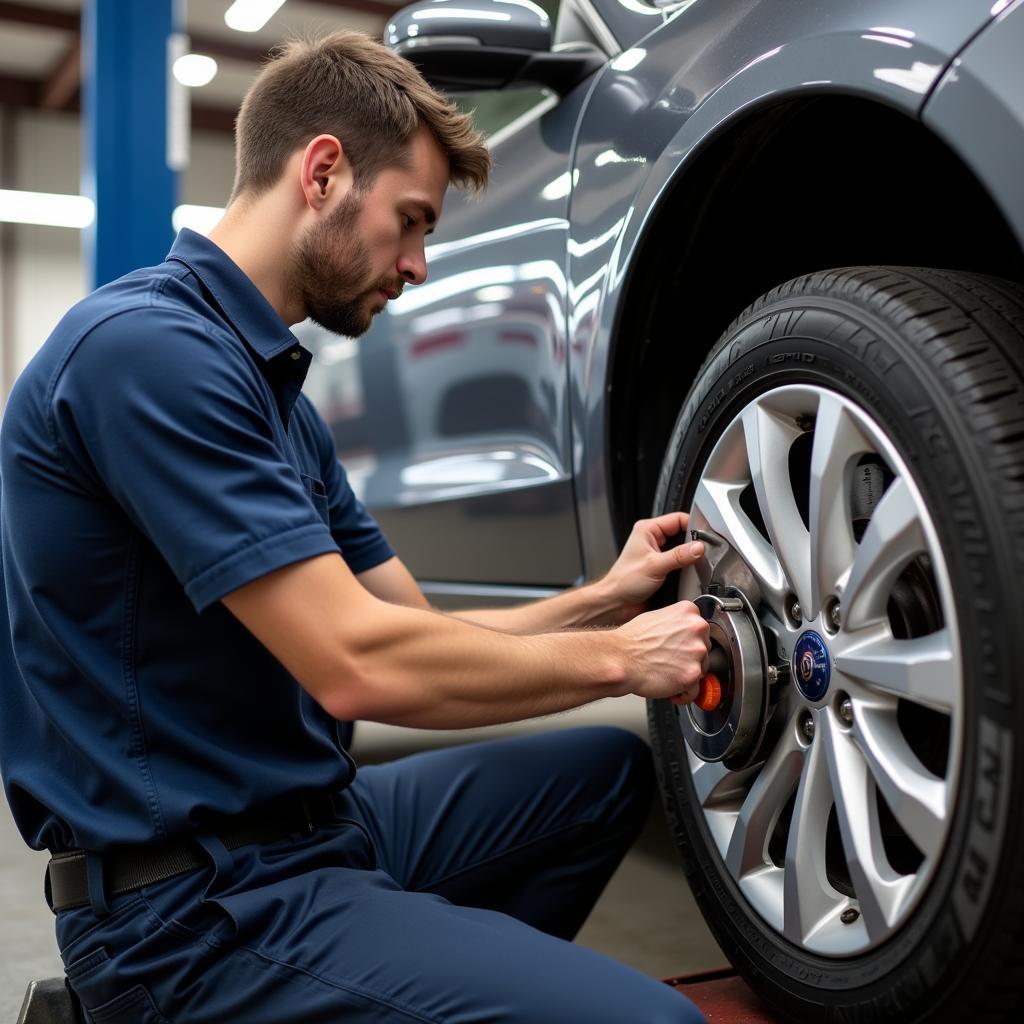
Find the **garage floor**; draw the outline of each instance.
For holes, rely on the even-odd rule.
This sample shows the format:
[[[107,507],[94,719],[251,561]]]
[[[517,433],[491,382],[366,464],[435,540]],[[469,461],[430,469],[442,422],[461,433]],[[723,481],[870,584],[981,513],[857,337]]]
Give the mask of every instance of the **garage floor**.
[[[646,829],[611,881],[576,941],[607,954],[661,979],[726,966],[726,958],[716,945],[694,905],[663,822],[660,807],[655,807]],[[0,903],[5,916],[0,935],[0,1024],[15,1021],[27,981],[61,973],[53,936],[52,918],[42,898],[42,875],[46,857],[26,850],[5,807],[0,813]],[[385,761],[434,746],[598,722],[618,724],[646,736],[643,700],[625,698],[599,703],[576,711],[529,723],[463,732],[443,733],[401,729],[360,722],[353,754],[361,764]]]

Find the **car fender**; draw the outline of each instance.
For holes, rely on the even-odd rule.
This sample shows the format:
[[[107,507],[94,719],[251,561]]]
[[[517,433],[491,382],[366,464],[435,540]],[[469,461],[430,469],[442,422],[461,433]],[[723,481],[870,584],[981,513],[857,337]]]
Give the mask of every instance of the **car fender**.
[[[972,171],[996,203],[1020,244],[1024,248],[1024,70],[1024,0],[1016,0],[1003,9],[996,19],[958,55],[944,74],[924,108],[922,121],[943,140]]]
[[[837,5],[838,11],[778,10],[778,6],[745,2],[709,4],[698,2],[612,60],[596,81],[576,131],[567,266],[569,293],[569,378],[577,504],[586,575],[593,578],[613,561],[618,544],[609,501],[606,434],[609,366],[618,313],[647,228],[657,216],[662,201],[709,144],[743,117],[787,100],[832,95],[865,97],[916,118],[958,51],[984,23],[990,4],[960,4],[956,24],[947,13],[929,22],[921,5]],[[904,7],[918,19],[916,23],[899,14]]]

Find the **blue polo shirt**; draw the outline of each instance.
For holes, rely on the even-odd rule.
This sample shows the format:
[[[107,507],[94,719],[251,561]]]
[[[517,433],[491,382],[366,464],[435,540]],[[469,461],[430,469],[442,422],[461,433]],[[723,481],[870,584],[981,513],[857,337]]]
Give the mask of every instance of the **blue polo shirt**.
[[[29,846],[57,851],[165,841],[274,801],[348,785],[356,769],[343,748],[343,730],[218,600],[229,592],[288,563],[339,550],[355,574],[387,560],[394,553],[349,486],[326,425],[300,390],[311,359],[257,288],[217,246],[185,229],[162,265],[137,271],[96,291],[69,311],[12,388],[0,434],[0,769],[15,821]]]

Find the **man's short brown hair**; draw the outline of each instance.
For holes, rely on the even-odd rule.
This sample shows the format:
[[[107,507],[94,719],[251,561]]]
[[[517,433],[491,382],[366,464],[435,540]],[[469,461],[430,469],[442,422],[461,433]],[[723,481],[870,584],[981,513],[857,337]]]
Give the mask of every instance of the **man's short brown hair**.
[[[475,130],[470,116],[459,112],[452,102],[425,81],[413,64],[362,33],[341,30],[315,42],[291,41],[265,66],[245,96],[236,121],[236,169],[232,200],[241,194],[258,195],[277,183],[291,154],[322,132],[337,136],[353,171],[355,188],[368,188],[383,168],[404,163],[412,136],[422,124],[428,128],[449,159],[451,184],[474,192],[485,188],[492,162],[482,136]]]

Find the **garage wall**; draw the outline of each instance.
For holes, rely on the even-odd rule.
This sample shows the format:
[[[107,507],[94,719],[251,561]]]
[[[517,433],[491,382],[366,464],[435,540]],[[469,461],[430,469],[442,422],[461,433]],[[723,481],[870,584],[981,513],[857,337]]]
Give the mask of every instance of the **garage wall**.
[[[233,138],[227,135],[203,132],[194,135],[191,143],[190,162],[180,179],[180,202],[190,204],[223,207],[227,201],[233,180],[234,160]]]
[[[7,357],[4,364],[8,377],[4,382],[4,396],[15,378],[69,306],[85,293],[84,273],[80,253],[80,232],[72,229],[9,224],[3,229],[8,238],[5,254],[7,291],[4,295]],[[11,170],[10,189],[72,194],[79,193],[80,149],[79,119],[76,115],[21,112],[7,115],[12,121],[7,136],[12,151],[7,154],[7,165]]]
[[[0,223],[0,405],[5,401],[12,383],[67,309],[87,293],[87,268],[81,254],[81,232],[72,229]],[[81,147],[79,115],[23,111],[16,113],[0,109],[0,169],[8,168],[3,188],[71,194],[80,193]],[[223,207],[230,190],[233,174],[233,144],[229,135],[197,133],[192,142],[191,164],[180,179],[180,203]],[[9,121],[5,132],[2,119]]]

